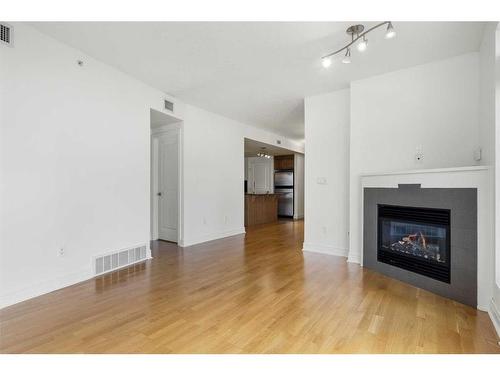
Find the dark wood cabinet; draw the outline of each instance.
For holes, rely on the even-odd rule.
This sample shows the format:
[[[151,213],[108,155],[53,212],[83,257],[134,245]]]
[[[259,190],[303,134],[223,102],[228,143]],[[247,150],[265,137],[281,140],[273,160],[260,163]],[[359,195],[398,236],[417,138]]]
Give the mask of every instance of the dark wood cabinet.
[[[277,170],[293,170],[294,168],[294,155],[282,155],[278,156],[274,156],[274,169]]]
[[[278,220],[278,194],[245,194],[245,208],[244,225],[247,226],[274,222]]]

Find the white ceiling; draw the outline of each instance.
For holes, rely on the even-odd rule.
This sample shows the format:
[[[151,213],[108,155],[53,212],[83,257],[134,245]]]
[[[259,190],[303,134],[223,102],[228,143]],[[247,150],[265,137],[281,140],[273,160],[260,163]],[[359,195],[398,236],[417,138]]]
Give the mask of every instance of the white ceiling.
[[[251,139],[245,138],[244,141],[244,152],[245,156],[257,156],[257,153],[262,152],[266,154],[274,156],[277,155],[290,155],[295,153],[290,150],[276,146],[257,141]]]
[[[347,40],[345,30],[351,22],[174,22],[84,22],[70,23],[49,22],[31,24],[39,30],[186,102],[251,125],[262,127],[294,139],[303,139],[303,97],[348,87],[350,81],[478,50],[485,23],[469,22],[393,22],[398,36],[394,39],[385,41],[383,28],[369,34],[369,48],[363,54],[353,51],[353,63],[349,65],[337,63],[328,69],[322,68],[320,57],[342,46]],[[370,21],[366,26],[376,24]]]

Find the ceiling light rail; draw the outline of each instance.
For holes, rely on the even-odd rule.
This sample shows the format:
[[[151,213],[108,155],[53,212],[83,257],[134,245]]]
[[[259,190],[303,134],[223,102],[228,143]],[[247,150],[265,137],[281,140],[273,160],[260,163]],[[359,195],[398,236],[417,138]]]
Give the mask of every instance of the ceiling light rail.
[[[345,50],[346,52],[344,59],[341,61],[344,63],[350,63],[351,61],[350,56],[351,46],[360,40],[362,41],[357,46],[358,51],[362,52],[366,50],[368,45],[368,40],[365,36],[372,31],[385,25],[387,26],[385,37],[386,39],[390,39],[394,37],[396,33],[393,26],[391,21],[384,21],[364,31],[364,25],[359,24],[350,26],[346,31],[347,34],[351,35],[351,42],[350,42],[341,48],[333,52],[322,57],[322,63],[325,68],[329,67],[332,63],[331,57],[340,53]]]

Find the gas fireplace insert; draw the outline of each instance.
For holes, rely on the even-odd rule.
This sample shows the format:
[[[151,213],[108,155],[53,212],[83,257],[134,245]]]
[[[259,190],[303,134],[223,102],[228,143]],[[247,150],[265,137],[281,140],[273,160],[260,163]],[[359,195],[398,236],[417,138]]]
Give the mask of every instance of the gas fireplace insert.
[[[378,204],[378,243],[377,260],[384,263],[426,276],[450,284],[450,210],[437,208],[426,208],[386,205]]]

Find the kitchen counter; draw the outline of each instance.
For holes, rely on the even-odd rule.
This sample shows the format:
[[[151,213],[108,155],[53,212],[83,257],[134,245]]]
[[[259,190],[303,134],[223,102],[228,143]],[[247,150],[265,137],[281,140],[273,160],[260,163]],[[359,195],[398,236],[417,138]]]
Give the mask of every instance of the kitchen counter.
[[[262,196],[266,196],[267,194],[267,196],[274,195],[280,195],[276,193],[257,194],[251,193],[245,193],[245,195],[249,195],[258,197]]]
[[[278,220],[278,194],[247,194],[245,196],[245,226],[274,222]]]

